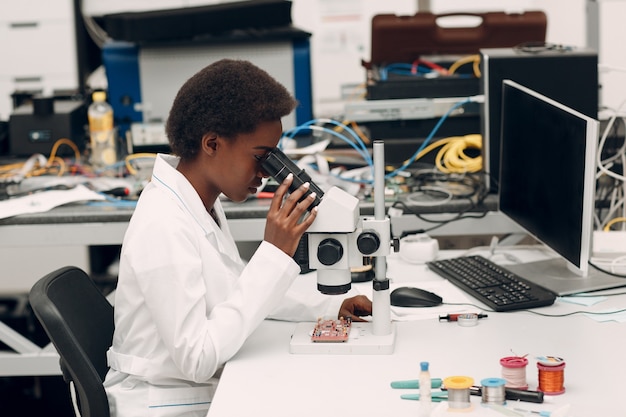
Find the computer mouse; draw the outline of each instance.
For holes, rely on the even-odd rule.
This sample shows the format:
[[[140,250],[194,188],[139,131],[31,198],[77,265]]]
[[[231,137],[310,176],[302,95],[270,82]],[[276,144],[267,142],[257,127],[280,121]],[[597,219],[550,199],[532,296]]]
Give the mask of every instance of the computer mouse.
[[[430,307],[442,304],[443,298],[431,292],[418,288],[405,286],[403,287],[399,287],[393,290],[390,294],[390,301],[392,306],[405,307]]]

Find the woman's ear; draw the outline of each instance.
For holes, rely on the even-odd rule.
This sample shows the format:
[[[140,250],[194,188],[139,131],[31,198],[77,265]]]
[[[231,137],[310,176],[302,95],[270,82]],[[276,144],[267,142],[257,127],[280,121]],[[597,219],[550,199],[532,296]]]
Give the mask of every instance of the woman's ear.
[[[218,136],[213,133],[207,133],[202,137],[201,146],[201,151],[209,156],[214,156],[217,150],[218,146],[218,139],[217,141]]]

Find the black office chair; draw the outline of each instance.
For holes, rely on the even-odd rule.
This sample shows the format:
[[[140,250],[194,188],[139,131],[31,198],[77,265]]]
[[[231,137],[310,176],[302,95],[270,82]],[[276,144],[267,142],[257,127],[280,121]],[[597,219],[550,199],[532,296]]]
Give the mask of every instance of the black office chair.
[[[82,417],[110,417],[108,400],[102,383],[108,370],[106,353],[112,342],[114,326],[113,307],[86,273],[79,268],[70,266],[59,269],[45,276],[34,284],[29,294],[29,301],[34,312],[60,356],[60,364],[64,380],[69,384],[75,409],[80,411]]]

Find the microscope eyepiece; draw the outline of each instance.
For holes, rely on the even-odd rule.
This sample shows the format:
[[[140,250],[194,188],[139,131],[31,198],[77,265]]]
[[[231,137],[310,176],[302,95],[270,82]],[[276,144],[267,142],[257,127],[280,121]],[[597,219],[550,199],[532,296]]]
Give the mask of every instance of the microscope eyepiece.
[[[299,168],[293,161],[278,148],[274,148],[265,156],[260,161],[262,167],[265,172],[276,180],[279,184],[282,183],[289,173],[293,173],[293,181],[289,189],[290,193],[298,189],[304,182],[309,182],[310,188],[300,200],[304,200],[311,192],[315,192],[316,196],[314,202],[307,208],[310,210],[319,204],[324,193],[318,185],[314,183],[304,169]]]

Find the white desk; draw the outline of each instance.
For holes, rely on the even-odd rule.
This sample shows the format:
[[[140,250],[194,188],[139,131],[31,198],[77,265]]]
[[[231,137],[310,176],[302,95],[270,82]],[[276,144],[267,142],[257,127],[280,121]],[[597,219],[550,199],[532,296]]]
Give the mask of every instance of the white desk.
[[[626,356],[623,352],[626,339],[626,324],[615,322],[599,323],[583,315],[555,318],[542,317],[527,312],[491,313],[475,327],[462,327],[453,322],[439,322],[435,312],[430,319],[397,322],[397,338],[393,355],[302,355],[289,353],[289,342],[295,323],[265,321],[249,339],[239,353],[226,366],[208,417],[269,416],[394,416],[419,416],[419,402],[399,399],[402,393],[417,393],[417,390],[400,390],[389,388],[392,380],[417,379],[420,361],[430,361],[431,377],[468,376],[473,377],[477,386],[483,378],[501,377],[500,357],[528,354],[527,380],[530,389],[535,390],[538,383],[538,373],[534,357],[546,355],[560,356],[567,362],[564,373],[566,393],[556,396],[546,396],[543,404],[520,402],[516,407],[535,410],[554,410],[564,405],[570,404],[569,417],[608,416],[625,416],[626,412],[623,396],[623,373],[626,368]],[[581,310],[616,310],[626,306],[626,296],[616,296],[589,308],[559,301],[553,306],[535,310],[549,315]],[[411,276],[402,278],[417,283],[438,278],[434,273],[416,265]],[[459,414],[446,411],[444,415],[504,415],[482,408],[479,397],[472,396],[473,412]],[[433,403],[434,407],[448,407],[443,403]]]

